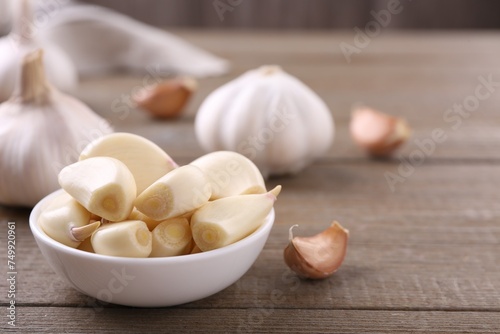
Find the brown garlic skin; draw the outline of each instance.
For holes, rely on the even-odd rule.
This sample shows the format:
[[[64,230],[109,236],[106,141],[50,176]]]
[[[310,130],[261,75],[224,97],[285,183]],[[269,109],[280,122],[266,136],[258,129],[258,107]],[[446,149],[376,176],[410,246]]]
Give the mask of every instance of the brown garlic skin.
[[[195,79],[187,77],[182,77],[163,81],[157,85],[143,88],[134,98],[134,101],[138,107],[148,112],[155,117],[170,118],[178,117],[183,111],[191,96],[197,87],[197,83]]]
[[[350,125],[351,136],[357,144],[368,152],[371,156],[383,158],[389,156],[408,139],[411,134],[411,130],[407,122],[403,119],[392,116],[367,107],[361,107],[353,110]]]
[[[309,237],[292,237],[292,227],[290,230],[290,241],[284,252],[285,263],[302,278],[319,279],[323,279],[329,277],[339,268],[343,261],[346,254],[349,231],[345,229],[337,222],[333,222],[331,226],[319,234]]]

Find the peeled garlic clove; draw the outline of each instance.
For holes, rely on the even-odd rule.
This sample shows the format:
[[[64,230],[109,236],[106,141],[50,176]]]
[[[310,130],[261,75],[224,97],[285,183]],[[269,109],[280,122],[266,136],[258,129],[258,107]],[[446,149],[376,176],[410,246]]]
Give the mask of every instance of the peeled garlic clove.
[[[109,221],[120,221],[126,219],[130,214],[133,208],[133,202],[136,196],[136,186],[133,175],[123,163],[116,159],[108,157],[95,157],[72,164],[62,169],[59,175],[59,182],[62,188],[67,192],[89,211]]]
[[[144,258],[150,255],[152,248],[152,237],[151,233],[144,222],[135,220],[133,221],[125,221],[106,224],[101,227],[92,235],[91,240],[92,246],[96,254],[124,257],[131,257]]]
[[[205,155],[191,162],[190,164],[199,168],[204,172],[210,182],[212,190],[212,195],[210,199],[213,200],[225,197],[244,194],[261,193],[265,193],[266,189],[262,174],[252,161],[239,153],[228,151],[217,151]]]
[[[185,218],[173,218],[162,222],[157,226],[156,226],[152,232],[152,251],[149,257],[164,257],[182,255],[188,254],[193,247],[192,236],[189,221]]]
[[[200,169],[194,166],[187,165],[178,168],[170,172],[155,182],[138,196],[134,203],[135,207],[141,212],[152,219],[157,220],[164,220],[182,215],[200,207],[209,201],[211,194],[211,187],[204,174]]]
[[[134,207],[127,220],[140,220],[145,222],[148,227],[148,228],[151,232],[156,226],[162,222],[162,221],[155,220],[150,218],[144,214],[139,211]]]
[[[203,251],[212,250],[226,246],[242,239],[254,232],[262,223],[271,210],[281,189],[280,185],[267,193],[243,195],[222,198],[208,203],[203,206],[195,212],[191,219],[191,227],[194,241],[199,248]]]
[[[179,116],[197,87],[197,83],[195,79],[190,77],[175,78],[177,79],[166,80],[156,85],[149,86],[144,88],[138,92],[134,100],[138,107],[147,111],[154,116],[167,118]]]
[[[190,254],[195,254],[200,253],[203,251],[193,242],[194,245],[190,252]]]
[[[73,231],[77,228],[85,228],[90,221],[90,213],[67,193],[64,192],[53,199],[53,200],[41,213],[38,220],[38,223],[44,232],[53,239],[63,244],[73,248],[77,248],[85,238],[92,234],[92,230],[89,235],[84,236],[81,232],[74,234]]]
[[[403,119],[391,116],[367,107],[361,107],[353,111],[350,126],[350,131],[353,138],[358,145],[367,150],[370,155],[377,157],[384,157],[388,156],[408,139],[411,133],[411,130],[407,122]]]
[[[331,226],[323,232],[311,237],[292,237],[292,228],[290,228],[290,240],[289,244],[284,251],[284,258],[287,265],[300,276],[305,278],[318,279],[326,278],[334,273],[339,268],[343,261],[346,253],[349,231],[345,229],[337,222],[333,222]]]
[[[134,134],[126,133],[115,133],[102,137],[92,142],[80,153],[79,161],[94,157],[103,156],[117,159],[124,163],[133,174],[137,187],[137,194],[141,193],[154,182],[178,166],[169,155],[153,142],[143,137]]]

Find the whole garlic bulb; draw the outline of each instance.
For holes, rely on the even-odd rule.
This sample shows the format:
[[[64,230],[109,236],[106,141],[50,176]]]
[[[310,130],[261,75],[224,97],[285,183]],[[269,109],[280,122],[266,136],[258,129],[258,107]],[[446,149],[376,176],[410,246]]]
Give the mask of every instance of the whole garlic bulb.
[[[94,139],[113,131],[107,122],[79,101],[56,90],[46,81],[42,61],[43,51],[39,50],[29,54],[24,58],[17,89],[10,99],[0,105],[0,204],[32,206],[49,193],[59,188],[57,176],[62,167],[77,160],[81,149]]]
[[[258,166],[264,176],[292,173],[298,172],[316,158],[324,154],[331,145],[334,134],[334,122],[330,110],[317,94],[296,78],[286,73],[279,66],[264,66],[257,69],[249,71],[232,81],[220,87],[210,94],[201,105],[195,120],[195,130],[200,145],[207,151],[225,150],[236,151],[248,157]]]
[[[16,10],[13,25],[13,29],[9,35],[0,38],[0,102],[5,101],[10,97],[15,88],[15,83],[19,75],[21,61],[26,54],[42,47],[42,45],[34,35],[37,33],[37,27],[33,22],[32,18],[33,14],[29,4],[29,0],[16,1]],[[50,82],[63,91],[72,91],[77,85],[78,79],[76,70],[70,58],[57,46],[53,44],[44,43],[43,47],[45,52],[44,63],[47,76]]]

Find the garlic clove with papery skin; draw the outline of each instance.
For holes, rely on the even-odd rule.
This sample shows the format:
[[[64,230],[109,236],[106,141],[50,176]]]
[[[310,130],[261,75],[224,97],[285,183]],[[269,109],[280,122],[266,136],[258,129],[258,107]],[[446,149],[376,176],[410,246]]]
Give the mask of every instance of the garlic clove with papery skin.
[[[43,52],[39,50],[24,57],[17,89],[10,99],[0,105],[0,204],[23,206],[33,206],[45,196],[59,188],[58,179],[58,173],[63,167],[76,161],[81,148],[96,138],[112,132],[110,125],[81,102],[60,92],[47,82],[43,65]]]
[[[170,79],[154,85],[145,87],[134,96],[134,101],[138,107],[148,112],[153,116],[165,118],[172,118],[180,116],[189,100],[191,96],[197,88],[197,82],[194,78],[188,77],[180,77],[178,78]]]
[[[364,149],[371,155],[375,157],[386,157],[390,155],[408,139],[411,134],[411,130],[408,124],[404,119],[395,117],[367,107],[360,107],[353,110],[350,125],[351,136],[358,145]]]
[[[290,228],[290,240],[288,245],[284,251],[284,258],[287,265],[300,276],[304,278],[321,279],[331,276],[341,265],[346,254],[349,231],[345,229],[337,222],[333,222],[331,226],[323,232],[311,237],[293,237],[292,230],[295,225]]]
[[[285,72],[278,66],[263,66],[257,69],[249,71],[213,91],[202,103],[195,120],[195,131],[199,143],[207,151],[223,150],[239,152],[254,162],[264,176],[297,173],[326,152],[332,144],[334,133],[334,123],[332,115],[328,107],[316,93],[296,78]]]
[[[45,52],[44,63],[47,78],[52,84],[63,91],[72,91],[76,88],[78,81],[78,76],[76,70],[72,61],[65,52],[60,49],[57,45],[50,43],[42,43],[37,36],[38,31],[38,27],[33,21],[33,13],[29,0],[19,0],[15,2],[13,25],[11,33],[8,35],[0,38],[0,77],[1,81],[0,88],[0,102],[5,101],[14,93],[16,83],[18,78],[23,57],[39,48],[43,47]]]

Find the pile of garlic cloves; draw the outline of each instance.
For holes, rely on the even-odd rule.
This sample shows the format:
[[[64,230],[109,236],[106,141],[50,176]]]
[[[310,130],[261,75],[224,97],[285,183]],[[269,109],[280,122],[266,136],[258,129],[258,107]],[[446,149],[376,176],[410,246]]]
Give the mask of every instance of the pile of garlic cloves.
[[[63,168],[58,177],[62,190],[53,195],[49,203],[39,216],[38,223],[48,236],[67,246],[103,255],[126,257],[159,257],[183,255],[208,251],[227,246],[248,236],[261,226],[270,212],[281,190],[281,185],[267,192],[261,173],[250,160],[234,152],[217,152],[205,155],[187,165],[179,166],[162,150],[154,143],[142,137],[127,133],[114,133],[98,139],[87,146],[82,152],[78,161]],[[222,184],[219,178],[221,171],[227,174]]]

